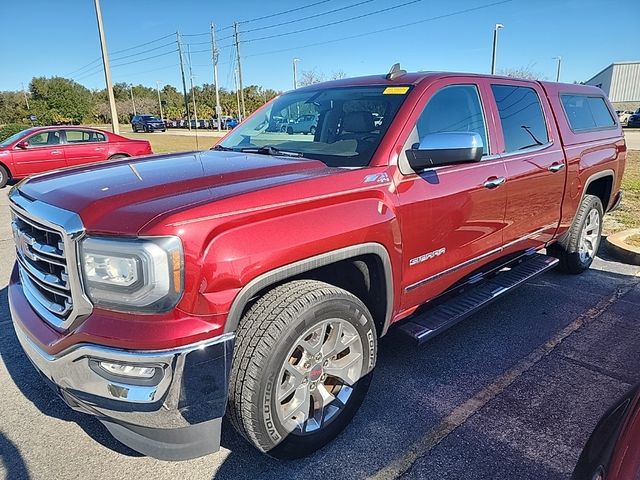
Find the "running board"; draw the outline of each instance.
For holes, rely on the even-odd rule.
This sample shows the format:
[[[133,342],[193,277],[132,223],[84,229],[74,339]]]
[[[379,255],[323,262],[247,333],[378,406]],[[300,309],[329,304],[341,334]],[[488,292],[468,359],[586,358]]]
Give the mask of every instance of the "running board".
[[[528,280],[556,266],[559,260],[555,258],[541,254],[533,254],[510,268],[504,268],[493,278],[481,281],[437,306],[410,317],[396,329],[409,336],[419,344],[423,343],[453,326],[504,294],[514,289]]]

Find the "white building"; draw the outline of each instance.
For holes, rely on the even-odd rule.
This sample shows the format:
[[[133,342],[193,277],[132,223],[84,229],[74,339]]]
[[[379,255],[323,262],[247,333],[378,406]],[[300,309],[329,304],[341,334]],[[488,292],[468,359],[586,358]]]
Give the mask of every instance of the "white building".
[[[585,84],[600,87],[607,95],[609,99],[614,105],[619,104],[640,104],[640,61],[634,62],[621,62],[613,63],[585,82]]]

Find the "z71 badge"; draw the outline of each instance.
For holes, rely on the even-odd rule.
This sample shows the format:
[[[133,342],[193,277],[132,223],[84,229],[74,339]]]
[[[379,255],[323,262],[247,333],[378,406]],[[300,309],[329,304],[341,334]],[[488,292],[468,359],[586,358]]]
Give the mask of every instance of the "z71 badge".
[[[428,253],[426,253],[418,257],[412,258],[409,262],[409,266],[413,266],[441,255],[445,253],[446,252],[446,248],[441,248]]]

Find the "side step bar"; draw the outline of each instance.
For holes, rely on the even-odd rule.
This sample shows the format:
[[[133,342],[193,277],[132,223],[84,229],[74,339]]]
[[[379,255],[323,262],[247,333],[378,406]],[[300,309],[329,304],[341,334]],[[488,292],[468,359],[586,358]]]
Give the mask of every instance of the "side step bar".
[[[542,254],[534,254],[527,257],[520,263],[508,268],[502,269],[495,277],[481,282],[456,295],[435,307],[424,311],[409,318],[403,323],[397,327],[398,331],[409,336],[419,344],[423,343],[446,330],[493,301],[508,292],[530,279],[556,266],[558,259]]]

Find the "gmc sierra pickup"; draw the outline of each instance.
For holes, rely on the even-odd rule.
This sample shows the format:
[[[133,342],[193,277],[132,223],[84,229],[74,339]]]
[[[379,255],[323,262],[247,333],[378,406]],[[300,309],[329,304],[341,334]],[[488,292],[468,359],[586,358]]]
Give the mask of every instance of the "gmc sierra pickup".
[[[16,185],[10,193],[17,257],[8,292],[16,335],[35,368],[71,408],[97,416],[118,440],[143,453],[163,459],[185,459],[218,450],[222,417],[226,413],[237,430],[258,449],[277,458],[296,458],[317,450],[341,432],[359,409],[373,377],[378,339],[391,331],[421,344],[537,274],[556,266],[574,275],[588,269],[598,249],[604,213],[618,206],[626,152],[620,124],[602,91],[594,87],[455,73],[406,73],[395,66],[389,74],[333,81],[284,93],[254,113],[209,151],[122,159],[32,177]],[[271,124],[311,114],[318,120],[314,132],[285,133]]]

